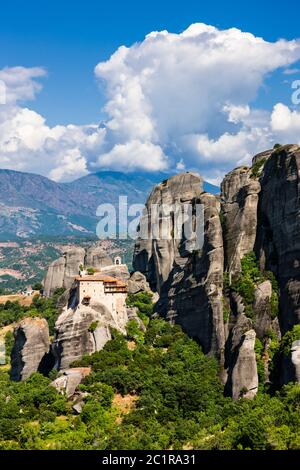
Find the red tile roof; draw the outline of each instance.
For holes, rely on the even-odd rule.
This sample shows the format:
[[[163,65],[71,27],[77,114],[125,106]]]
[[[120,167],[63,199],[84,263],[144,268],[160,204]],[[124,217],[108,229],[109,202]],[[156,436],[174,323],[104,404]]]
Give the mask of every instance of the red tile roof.
[[[97,273],[92,275],[76,276],[75,279],[76,281],[83,282],[98,282],[109,283],[114,284],[121,287],[125,287],[128,285],[125,281],[115,278],[111,276],[103,275],[99,273]]]

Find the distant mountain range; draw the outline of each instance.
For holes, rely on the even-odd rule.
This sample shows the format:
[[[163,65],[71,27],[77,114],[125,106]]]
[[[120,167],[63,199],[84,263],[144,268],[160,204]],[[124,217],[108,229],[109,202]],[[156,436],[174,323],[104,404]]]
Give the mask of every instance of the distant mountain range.
[[[57,183],[43,176],[11,170],[0,170],[0,240],[19,238],[26,238],[38,236],[79,235],[95,233],[95,228],[99,219],[96,216],[96,210],[99,205],[105,203],[117,204],[120,195],[127,195],[129,204],[136,203],[144,203],[153,186],[169,176],[164,173],[144,173],[140,172],[128,173],[105,171],[88,175],[69,183]],[[219,192],[219,188],[206,182],[204,182],[204,190],[215,194]]]

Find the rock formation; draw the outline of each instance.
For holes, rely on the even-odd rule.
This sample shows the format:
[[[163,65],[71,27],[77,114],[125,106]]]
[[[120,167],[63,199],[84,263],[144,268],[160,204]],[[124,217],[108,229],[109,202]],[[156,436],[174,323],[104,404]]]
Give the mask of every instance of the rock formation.
[[[255,243],[257,226],[257,210],[259,193],[261,188],[258,180],[251,177],[253,171],[247,167],[241,167],[234,170],[224,177],[221,187],[222,211],[222,221],[224,238],[225,258],[225,269],[232,275],[239,273],[241,269],[240,261],[244,255],[253,249]]]
[[[181,238],[170,237],[166,240],[160,239],[138,240],[136,244],[133,265],[135,269],[139,269],[146,277],[151,287],[159,292],[160,298],[156,306],[157,311],[170,320],[179,323],[192,336],[198,339],[205,353],[214,354],[221,359],[223,354],[225,341],[222,305],[223,270],[223,247],[222,232],[219,214],[220,204],[217,197],[202,191],[202,181],[199,176],[189,173],[185,173],[175,176],[155,187],[147,201],[149,220],[153,220],[152,213],[154,205],[175,204],[182,208],[188,203],[192,208],[194,226],[197,206],[203,208],[203,219],[196,221],[202,225],[202,242],[198,248],[196,238],[187,239],[183,233]],[[161,218],[168,218],[168,229],[170,234],[174,234],[176,230],[176,216],[172,213],[167,215],[162,213]]]
[[[57,288],[62,288],[69,289],[72,285],[75,277],[79,272],[79,267],[84,264],[85,254],[85,250],[80,247],[76,247],[67,251],[63,256],[56,260],[50,265],[44,281],[44,295],[48,297],[52,295]]]
[[[153,291],[158,296],[154,311],[177,323],[202,346],[204,353],[214,355],[219,361],[226,390],[235,400],[241,396],[252,398],[258,391],[257,357],[264,362],[266,381],[271,377],[268,368],[268,352],[272,341],[279,342],[282,336],[300,321],[300,146],[288,145],[258,154],[253,158],[252,167],[239,167],[226,175],[222,184],[220,197],[203,191],[201,177],[192,173],[178,174],[155,186],[146,202],[146,209],[141,218],[138,238],[135,244],[133,266],[135,272],[130,277],[126,265],[113,266],[111,260],[97,247],[86,250],[79,248],[73,249],[51,264],[45,279],[45,295],[51,295],[58,286],[67,289],[59,304],[61,314],[57,321],[53,349],[58,369],[67,369],[73,361],[102,348],[110,338],[110,327],[125,333],[126,322],[137,317],[136,309],[127,309],[117,316],[99,303],[78,304],[72,284],[81,264],[95,267],[105,274],[128,280],[129,292]],[[29,319],[27,324],[18,327],[15,334],[16,340],[13,352],[12,375],[17,380],[27,377],[31,371],[39,370],[49,350],[49,339],[44,328],[40,334],[35,319]],[[283,383],[293,380],[300,382],[300,341],[294,341],[289,357],[285,357],[283,367],[278,366],[276,381]],[[249,277],[250,267],[246,267],[242,257],[254,251],[254,278]],[[179,216],[187,209],[192,231],[189,235],[184,231],[186,219]],[[263,350],[260,357],[255,351],[255,344]],[[279,296],[279,312],[277,315],[277,300]]]
[[[78,275],[80,266],[93,267],[99,270],[108,266],[112,266],[114,261],[105,253],[101,247],[96,245],[86,249],[79,247],[74,247],[66,251],[63,256],[62,256],[50,264],[44,280],[44,295],[48,297],[52,295],[57,288],[63,288],[67,289],[71,288],[75,276]],[[118,271],[116,266],[115,273],[121,275],[121,265]],[[126,274],[123,267],[123,276],[126,276]],[[129,277],[128,269],[127,271],[127,276]]]
[[[55,387],[57,391],[65,395],[69,398],[73,396],[79,384],[83,381],[85,377],[89,375],[91,371],[91,367],[79,367],[77,368],[73,368],[64,370],[62,374],[58,376],[55,380],[51,382],[51,385]]]
[[[222,182],[220,200],[215,196],[202,192],[201,179],[190,173],[177,175],[155,187],[149,197],[146,205],[148,210],[141,219],[140,236],[135,245],[133,265],[134,269],[144,274],[152,289],[161,294],[155,310],[170,320],[179,323],[186,332],[198,340],[204,351],[215,355],[224,369],[223,380],[227,378],[226,389],[237,399],[242,389],[246,397],[251,397],[256,393],[258,384],[254,345],[256,334],[266,349],[270,346],[270,333],[279,341],[282,335],[300,321],[300,146],[287,145],[258,154],[253,158],[252,167],[240,167],[227,174]],[[174,214],[167,215],[162,212],[158,217],[151,217],[154,204],[171,204],[175,202],[179,204],[190,203],[194,208],[196,204],[204,205],[204,243],[200,250],[195,249],[194,240],[190,243],[183,237],[177,240],[142,239],[146,227],[158,225],[167,218],[170,232],[174,233]],[[251,251],[255,252],[262,275],[254,284],[253,301],[246,301],[231,286],[233,281],[239,282],[242,258]],[[298,367],[299,345],[294,344],[289,361],[294,372],[288,374],[284,381],[291,380],[292,374],[299,381]],[[279,314],[277,319],[274,304],[278,292],[273,289],[270,275],[265,275],[266,271],[271,271],[279,283]],[[223,262],[226,275],[226,285],[223,290]]]
[[[266,335],[266,333],[272,329],[271,303],[272,289],[271,281],[267,280],[258,285],[255,291],[255,297],[254,301],[253,308],[256,313],[255,328],[257,336],[261,339]]]
[[[42,373],[46,373],[50,371],[54,364],[50,351],[49,329],[47,321],[45,319],[37,318],[25,318],[17,325],[14,331],[14,336],[15,340],[11,355],[11,379],[15,381],[25,380],[27,378],[34,372],[40,371]]]
[[[293,365],[294,369],[294,374],[293,381],[300,383],[300,340],[296,340],[298,341],[294,341],[291,348],[291,361]]]
[[[128,268],[126,264],[116,265],[112,265],[112,264],[101,268],[101,273],[105,274],[105,275],[114,277],[123,280],[127,281],[130,277],[130,272],[129,274]]]
[[[142,291],[147,292],[151,292],[151,290],[148,282],[147,281],[146,276],[141,273],[137,271],[131,275],[131,276],[128,282],[128,293],[133,294],[135,294]]]
[[[133,270],[145,274],[152,290],[160,292],[161,286],[168,278],[175,264],[183,268],[194,248],[194,243],[191,244],[182,238],[167,237],[163,240],[161,236],[157,237],[155,233],[160,227],[160,222],[164,221],[164,226],[169,233],[163,235],[174,234],[176,228],[174,225],[174,211],[167,212],[168,206],[176,206],[183,207],[184,203],[189,204],[202,194],[202,178],[198,175],[191,173],[184,173],[172,177],[155,186],[150,195],[146,203],[147,212],[142,217],[140,223],[140,237],[137,241],[135,247],[133,263]],[[158,204],[163,209],[158,218],[154,213]],[[144,234],[148,229],[152,230],[153,236],[144,238]],[[164,205],[166,209],[164,214]]]
[[[84,265],[88,267],[94,267],[94,268],[99,270],[106,266],[112,265],[113,263],[111,257],[107,255],[108,254],[104,251],[103,251],[102,247],[96,245],[96,246],[89,247],[86,252],[84,261]]]
[[[91,302],[89,306],[74,304],[75,300],[71,299],[67,306],[63,310],[57,321],[55,326],[56,330],[53,346],[53,351],[56,358],[56,369],[67,369],[73,361],[81,359],[84,354],[89,354],[101,350],[111,337],[110,328],[114,328],[124,333],[126,332],[125,327],[128,320],[126,310],[122,314],[110,312],[103,304]]]
[[[261,269],[267,269],[274,272],[279,283],[280,291],[280,314],[279,318],[282,334],[300,322],[300,206],[299,202],[300,194],[300,147],[295,145],[287,145],[275,150],[266,161],[261,179],[261,191],[258,212],[259,223],[257,227],[257,239],[255,248],[260,261]]]
[[[258,388],[258,376],[257,371],[256,356],[254,348],[256,335],[254,330],[248,330],[242,337],[240,342],[235,349],[235,353],[229,373],[228,386],[231,388],[230,393],[234,400],[242,396],[245,398],[252,398],[256,395]]]
[[[280,373],[279,382],[280,386],[287,384],[290,382],[295,382],[300,383],[300,340],[294,340],[291,345],[290,351],[287,355],[283,354],[279,360]]]

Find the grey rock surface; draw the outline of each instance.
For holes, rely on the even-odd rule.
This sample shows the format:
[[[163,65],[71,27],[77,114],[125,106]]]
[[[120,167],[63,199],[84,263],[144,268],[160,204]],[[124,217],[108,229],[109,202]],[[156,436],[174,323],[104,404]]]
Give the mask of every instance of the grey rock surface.
[[[300,321],[300,206],[299,202],[300,188],[300,147],[296,145],[286,145],[272,152],[265,165],[261,183],[262,188],[258,213],[259,223],[257,227],[257,234],[256,251],[259,257],[261,269],[265,269],[273,271],[277,277],[280,289],[280,326],[283,334]]]
[[[294,377],[294,381],[298,383],[300,383],[300,340],[297,340],[293,342],[291,350],[291,361],[294,367],[294,372],[295,370]]]
[[[106,266],[101,268],[101,273],[102,273],[109,276],[115,277],[122,280],[126,281],[130,278],[130,274],[128,268],[126,264],[123,264],[119,265],[114,265]]]
[[[49,267],[46,275],[44,281],[44,295],[48,297],[53,295],[54,291],[58,288],[70,289],[74,281],[74,277],[79,274],[79,269],[80,265],[84,265],[85,255],[85,250],[80,247],[76,247],[69,250],[61,257],[53,262]]]
[[[128,282],[128,293],[133,294],[144,291],[145,292],[151,292],[151,290],[148,282],[145,275],[137,271],[131,275],[131,276]]]
[[[183,173],[172,177],[155,186],[150,195],[146,203],[147,212],[141,217],[140,226],[140,236],[135,245],[133,264],[133,269],[142,273],[146,276],[152,290],[159,292],[163,283],[167,280],[175,264],[183,268],[192,252],[195,245],[186,241],[182,238],[176,238],[167,235],[175,234],[174,219],[174,215],[167,211],[162,210],[158,218],[154,212],[157,204],[161,207],[171,205],[175,206],[177,203],[181,208],[184,203],[190,203],[202,194],[202,178],[198,175],[191,173]],[[157,238],[156,233],[162,220],[168,233],[160,234]],[[144,239],[144,235],[150,226],[154,235]],[[152,223],[154,219],[156,223]],[[163,239],[163,235],[167,236]],[[151,225],[150,221],[152,217]]]
[[[16,327],[14,331],[14,343],[11,355],[11,379],[15,381],[19,381],[27,379],[32,373],[39,371],[42,373],[50,371],[52,367],[50,349],[49,330],[47,321],[45,319],[29,317],[22,320]]]
[[[221,189],[223,228],[225,255],[225,266],[230,275],[237,275],[241,270],[241,259],[248,252],[253,250],[256,238],[257,222],[257,211],[259,195],[261,189],[259,181],[251,176],[251,168],[245,167],[239,167],[226,175],[222,183]]]
[[[253,306],[255,313],[255,330],[257,335],[261,340],[271,330],[273,330],[272,325],[271,303],[272,291],[272,285],[270,281],[266,280],[258,285],[256,289],[254,294],[255,298]]]
[[[67,369],[73,361],[81,359],[84,354],[89,354],[101,350],[111,337],[110,328],[118,329],[120,332],[125,333],[125,327],[128,320],[126,312],[122,314],[115,315],[111,312],[103,305],[99,303],[92,303],[88,306],[78,305],[74,308],[65,307],[58,319],[55,326],[56,332],[53,344],[53,349],[56,359],[56,365],[57,369]],[[97,321],[97,327],[91,330],[91,324],[95,324]]]
[[[101,247],[97,246],[92,246],[86,250],[86,252],[84,264],[88,267],[94,267],[95,269],[99,269],[99,270],[106,266],[112,265],[113,261],[111,257],[107,255],[107,254]]]
[[[79,384],[83,381],[86,376],[90,374],[91,370],[90,368],[79,367],[77,368],[73,368],[64,370],[61,375],[51,382],[51,385],[56,388],[57,391],[65,395],[69,398],[73,396]]]
[[[124,265],[119,266],[113,266],[113,260],[105,253],[101,247],[95,245],[90,247],[86,250],[81,247],[74,247],[66,251],[63,256],[51,263],[44,280],[44,295],[48,297],[52,296],[54,292],[57,288],[71,289],[74,279],[74,277],[78,275],[80,266],[93,267],[98,270],[101,270],[107,267],[111,267],[111,273],[107,270],[107,274],[122,278],[129,278],[128,268]]]
[[[256,335],[254,330],[249,330],[241,337],[241,344],[237,347],[236,356],[229,376],[232,398],[236,400],[242,396],[245,398],[252,398],[256,395],[258,388],[258,379],[256,357],[254,348]]]
[[[210,353],[215,355],[222,361],[225,339],[223,316],[222,291],[223,283],[223,249],[222,232],[219,214],[220,206],[218,197],[202,191],[202,180],[199,176],[188,173],[184,173],[165,181],[154,188],[146,204],[151,214],[152,204],[190,204],[195,212],[197,203],[203,207],[204,235],[200,250],[197,247],[195,239],[188,240],[183,236],[179,239],[163,239],[137,240],[135,247],[133,266],[145,275],[151,287],[159,292],[160,296],[155,308],[157,312],[161,314],[171,321],[180,324],[187,333],[199,341],[205,353]],[[176,228],[173,216],[167,216],[168,225],[170,233],[174,233]]]
[[[281,363],[280,385],[284,385],[290,383],[288,382],[293,382],[300,383],[300,340],[297,340],[292,343],[290,352],[287,356],[283,356]]]

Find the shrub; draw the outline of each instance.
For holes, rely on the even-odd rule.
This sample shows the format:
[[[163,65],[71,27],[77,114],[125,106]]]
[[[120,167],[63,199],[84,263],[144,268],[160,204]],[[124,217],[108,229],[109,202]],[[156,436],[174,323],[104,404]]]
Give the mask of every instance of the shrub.
[[[264,166],[266,162],[266,158],[262,158],[254,163],[251,169],[251,178],[256,178],[260,176],[262,172]]]
[[[98,326],[98,321],[95,321],[91,323],[88,329],[89,332],[93,333],[96,329]]]
[[[127,335],[128,339],[133,340],[138,343],[143,343],[144,341],[144,335],[139,326],[136,320],[131,320],[127,323],[126,327]]]
[[[95,268],[91,267],[88,267],[87,270],[88,275],[92,275],[95,274],[96,271]]]
[[[136,294],[128,294],[126,301],[127,306],[132,307],[136,307],[138,310],[138,314],[142,320],[145,318],[144,316],[150,317],[151,316],[153,312],[153,308],[152,293],[144,292],[140,292]]]

